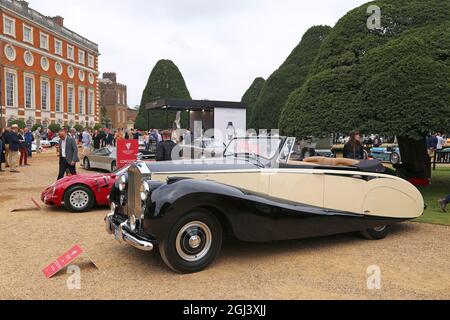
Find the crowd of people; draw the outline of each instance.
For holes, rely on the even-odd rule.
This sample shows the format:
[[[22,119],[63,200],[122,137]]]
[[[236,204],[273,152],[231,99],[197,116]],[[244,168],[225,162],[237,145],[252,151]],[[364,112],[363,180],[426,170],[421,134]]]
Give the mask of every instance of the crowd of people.
[[[2,163],[13,173],[19,173],[18,168],[24,166],[30,166],[30,159],[33,155],[32,145],[38,154],[43,150],[44,141],[51,142],[57,146],[59,157],[66,152],[64,148],[69,146],[74,152],[68,151],[69,154],[74,153],[74,161],[65,162],[60,160],[61,171],[68,172],[75,174],[76,170],[72,162],[79,162],[83,163],[83,158],[88,155],[94,150],[110,146],[114,148],[119,140],[127,140],[132,139],[141,140],[147,150],[153,145],[156,146],[156,161],[166,161],[171,160],[172,151],[176,144],[182,142],[189,143],[193,138],[190,130],[186,130],[184,134],[180,136],[176,136],[175,131],[163,131],[156,129],[152,129],[148,131],[144,131],[132,129],[128,130],[120,129],[114,130],[110,129],[106,129],[95,130],[86,128],[81,133],[74,128],[69,130],[63,129],[56,133],[47,128],[45,129],[39,127],[33,132],[28,128],[20,129],[17,125],[13,125],[4,129],[0,127],[0,171],[3,170]],[[76,152],[73,146],[82,147],[81,159],[78,159],[78,149]]]

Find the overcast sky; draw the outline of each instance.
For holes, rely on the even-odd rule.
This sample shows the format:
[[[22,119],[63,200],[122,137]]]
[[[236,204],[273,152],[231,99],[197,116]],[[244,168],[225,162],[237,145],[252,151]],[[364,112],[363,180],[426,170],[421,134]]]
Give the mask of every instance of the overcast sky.
[[[298,43],[306,30],[313,25],[334,25],[346,12],[368,1],[365,0],[313,0],[309,1],[293,0],[85,0],[70,1],[49,0],[28,0],[31,7],[46,15],[60,15],[64,17],[66,27],[99,44],[100,56],[100,72],[113,71],[118,74],[118,81],[128,86],[128,105],[133,106],[138,105],[149,75],[153,67],[159,59],[172,59],[179,68],[194,99],[225,100],[239,101],[253,79],[259,76],[266,78],[279,66]]]

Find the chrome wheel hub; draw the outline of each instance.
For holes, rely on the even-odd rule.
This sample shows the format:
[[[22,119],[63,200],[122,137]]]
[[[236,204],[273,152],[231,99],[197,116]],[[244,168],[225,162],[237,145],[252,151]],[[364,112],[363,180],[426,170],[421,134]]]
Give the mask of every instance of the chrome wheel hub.
[[[192,236],[189,240],[189,243],[190,247],[194,248],[194,249],[199,247],[201,244],[201,238],[199,236],[195,235],[196,236]]]
[[[195,262],[205,257],[208,253],[211,247],[212,243],[212,234],[210,229],[205,223],[198,221],[194,221],[188,223],[181,228],[177,235],[175,247],[178,255],[184,260],[190,262]]]
[[[81,209],[87,206],[89,202],[89,196],[86,191],[82,190],[76,190],[78,191],[74,191],[70,196],[69,201],[70,203],[74,208]]]

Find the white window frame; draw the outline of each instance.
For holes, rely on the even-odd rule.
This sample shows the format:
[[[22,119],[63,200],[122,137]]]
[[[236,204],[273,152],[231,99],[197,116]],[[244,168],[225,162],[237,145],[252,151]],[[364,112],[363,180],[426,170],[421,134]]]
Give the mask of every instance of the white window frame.
[[[24,94],[23,92],[24,100],[24,108],[27,110],[32,110],[36,108],[35,99],[35,79],[34,75],[26,73],[24,73]],[[30,107],[27,107],[27,94],[26,90],[27,88],[26,81],[27,79],[31,79],[32,80],[31,85],[31,96]]]
[[[84,50],[78,49],[78,63],[84,65],[85,65],[86,54]]]
[[[54,40],[55,52],[56,55],[63,56],[63,41],[59,39],[55,38]],[[57,48],[57,43],[61,44],[60,45],[60,50],[58,53]]]
[[[4,71],[4,80],[5,78],[4,84],[5,100],[5,104],[7,108],[17,108],[18,106],[18,76],[17,71],[13,69],[5,68]],[[13,74],[14,76],[14,81],[13,86],[14,84],[13,93],[13,103],[12,105],[8,105],[7,100],[7,80],[6,82],[7,77],[7,73]]]
[[[79,87],[78,90],[78,100],[77,98],[78,106],[78,113],[81,115],[86,115],[86,91],[84,87]],[[80,102],[82,102],[81,104],[80,106]],[[80,94],[83,93],[83,95]],[[80,98],[83,97],[83,99]]]
[[[23,25],[23,41],[32,44],[34,44],[34,28],[28,25],[24,24]],[[28,29],[30,30],[31,39],[26,39],[25,36],[25,30]]]
[[[75,47],[69,44],[67,44],[67,59],[74,61],[75,51]],[[68,53],[72,52],[72,54],[71,55]]]
[[[67,84],[67,112],[71,114],[76,113],[74,112],[75,106],[75,100],[74,100],[76,97],[75,93],[75,89],[74,85],[70,84]],[[72,100],[70,104],[69,97],[70,97],[69,93],[69,89],[72,89]]]
[[[48,78],[42,77],[41,76],[40,83],[40,102],[41,110],[44,111],[49,111],[51,110],[50,101],[50,81]],[[42,103],[43,101],[43,99],[42,84],[44,81],[47,85],[46,100],[46,107],[44,108]]]
[[[48,51],[49,49],[49,40],[50,38],[48,34],[41,31],[40,30],[39,43],[40,48]],[[47,41],[46,39],[46,46],[43,46],[42,39],[43,36],[46,37]]]
[[[94,115],[95,113],[95,93],[93,89],[89,89],[88,92],[88,99],[87,111],[88,115]],[[92,100],[91,98],[92,96]]]
[[[3,15],[3,32],[6,36],[7,35],[11,36],[15,38],[16,36],[16,19],[15,19],[4,14]],[[6,22],[8,21],[12,23],[12,30],[11,32],[7,32],[6,29]]]
[[[95,57],[93,55],[89,54],[88,55],[88,67],[90,68],[94,68],[95,66]]]
[[[54,96],[55,102],[55,112],[60,113],[64,112],[64,84],[60,81],[55,81],[55,92]],[[57,93],[56,89],[58,85],[59,85],[61,89],[59,102],[60,106],[59,110],[57,110]]]

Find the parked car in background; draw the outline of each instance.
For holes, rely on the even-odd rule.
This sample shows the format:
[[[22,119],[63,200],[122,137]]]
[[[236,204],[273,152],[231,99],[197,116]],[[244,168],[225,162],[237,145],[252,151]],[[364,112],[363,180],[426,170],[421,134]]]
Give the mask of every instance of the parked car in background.
[[[83,165],[85,170],[98,169],[105,170],[110,172],[114,172],[117,168],[117,156],[116,147],[109,146],[95,150],[90,154],[83,159]],[[149,160],[155,157],[154,153],[150,151],[146,150],[139,150],[137,157],[138,160]]]
[[[112,187],[114,184],[117,176],[122,174],[128,170],[128,166],[113,173],[93,174],[68,176],[59,180],[44,190],[41,195],[41,200],[44,204],[58,208],[63,207],[72,212],[83,212],[91,210],[94,205],[109,205],[108,197]]]
[[[385,162],[389,162],[394,165],[396,164],[400,164],[401,162],[401,156],[399,147],[394,145],[395,146],[381,147],[375,147],[371,148],[369,155],[369,157]]]
[[[52,147],[51,142],[47,140],[41,140],[40,143],[41,147],[47,149]]]

